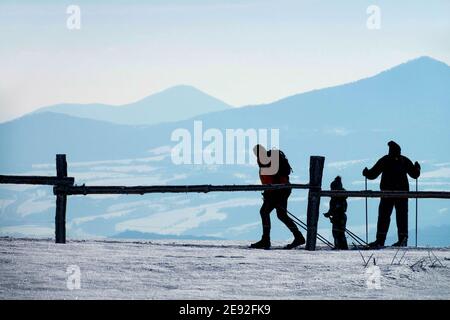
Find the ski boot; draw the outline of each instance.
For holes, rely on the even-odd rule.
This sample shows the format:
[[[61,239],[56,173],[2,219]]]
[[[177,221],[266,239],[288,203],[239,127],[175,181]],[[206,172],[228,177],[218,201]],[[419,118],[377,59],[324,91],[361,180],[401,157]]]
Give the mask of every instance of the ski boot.
[[[300,233],[296,235],[295,235],[294,241],[283,248],[289,250],[302,245],[306,243],[305,239],[301,233]]]
[[[264,238],[261,239],[261,240],[255,243],[252,243],[250,246],[250,248],[259,249],[264,249],[266,250],[270,249],[271,245],[270,239]]]
[[[401,239],[392,245],[392,247],[407,247],[407,238],[402,238],[404,239]]]
[[[384,246],[384,241],[376,240],[376,241],[369,243],[368,246],[369,249],[382,249]]]

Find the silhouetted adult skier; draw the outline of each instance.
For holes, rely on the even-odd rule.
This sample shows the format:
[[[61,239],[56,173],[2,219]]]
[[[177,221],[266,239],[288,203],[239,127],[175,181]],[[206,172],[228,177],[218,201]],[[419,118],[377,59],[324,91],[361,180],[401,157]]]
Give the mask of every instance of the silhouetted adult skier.
[[[332,225],[332,232],[334,239],[335,249],[342,250],[348,250],[348,246],[347,241],[345,234],[347,218],[346,214],[347,206],[347,197],[331,197],[329,204],[329,211],[324,214],[325,217],[330,218]],[[337,176],[334,180],[330,185],[330,190],[344,190],[340,176]]]
[[[294,236],[294,241],[283,248],[287,249],[291,249],[301,245],[305,244],[305,239],[291,218],[287,214],[288,199],[291,193],[291,188],[286,189],[274,190],[267,190],[263,192],[263,203],[260,212],[262,223],[263,234],[261,240],[255,243],[251,244],[250,248],[269,249],[271,245],[270,238],[270,231],[271,227],[270,214],[276,208],[277,216],[290,230]],[[267,151],[262,145],[256,145],[253,150],[257,158],[257,162],[259,167],[259,175],[262,184],[284,184],[289,183],[289,175],[292,170],[287,159],[282,151],[274,149]]]
[[[380,190],[401,191],[409,191],[409,184],[407,175],[415,179],[419,178],[421,167],[417,161],[413,164],[411,160],[401,154],[401,149],[399,145],[393,141],[388,142],[389,149],[389,153],[383,157],[370,169],[366,167],[363,171],[363,175],[371,180],[375,179],[381,174]],[[398,242],[394,243],[393,246],[407,246],[408,232],[408,198],[380,198],[376,240],[368,245],[373,248],[376,247],[384,246],[390,222],[390,218],[395,205],[396,217],[398,233]]]

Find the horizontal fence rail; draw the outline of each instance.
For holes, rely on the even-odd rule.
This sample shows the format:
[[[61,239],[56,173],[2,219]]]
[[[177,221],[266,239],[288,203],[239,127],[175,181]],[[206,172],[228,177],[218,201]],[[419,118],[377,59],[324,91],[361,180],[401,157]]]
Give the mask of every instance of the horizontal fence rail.
[[[54,194],[75,195],[104,194],[137,194],[141,195],[149,193],[199,193],[241,191],[257,191],[290,189],[314,189],[308,184],[282,184],[260,185],[208,185],[170,185],[148,186],[54,186]]]
[[[373,198],[419,198],[442,199],[450,199],[450,192],[440,191],[369,191],[334,191],[323,190],[321,191],[317,191],[321,197],[349,197],[366,198],[364,197]]]
[[[63,178],[52,176],[24,176],[4,175],[0,175],[0,183],[5,184],[21,184],[44,185],[73,185],[75,181],[74,177],[69,177]]]
[[[79,186],[75,185],[59,186],[54,186],[54,191],[55,195],[59,194],[70,195],[107,194],[136,194],[141,195],[151,193],[198,193],[221,192],[235,192],[275,190],[288,189],[304,189],[311,190],[312,194],[317,194],[321,197],[331,197],[382,198],[419,198],[442,199],[450,199],[450,192],[440,191],[373,191],[369,190],[365,191],[346,191],[320,190],[320,188],[312,186],[308,184],[280,184],[258,185],[208,185],[166,185],[144,186]]]

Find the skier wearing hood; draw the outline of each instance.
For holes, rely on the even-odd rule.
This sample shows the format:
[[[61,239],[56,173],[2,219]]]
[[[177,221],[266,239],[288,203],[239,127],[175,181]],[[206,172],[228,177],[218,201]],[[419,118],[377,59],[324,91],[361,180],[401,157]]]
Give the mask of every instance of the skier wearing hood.
[[[334,239],[335,249],[340,250],[348,250],[348,246],[347,241],[345,234],[347,218],[346,214],[347,206],[347,197],[341,197],[331,197],[329,204],[329,211],[323,215],[330,219],[332,223],[332,232]],[[331,190],[339,190],[344,191],[344,190],[340,176],[337,176],[331,184],[330,187]]]
[[[412,178],[417,179],[420,175],[420,171],[421,167],[417,161],[413,164],[411,160],[401,154],[401,149],[399,145],[393,141],[388,142],[389,149],[389,153],[380,159],[371,169],[365,168],[362,173],[366,178],[371,180],[375,179],[381,174],[380,190],[385,191],[409,191],[408,175]],[[376,240],[368,245],[371,247],[376,248],[384,245],[389,227],[391,214],[395,206],[396,211],[396,217],[398,233],[398,241],[392,246],[407,246],[408,232],[408,198],[380,198]]]

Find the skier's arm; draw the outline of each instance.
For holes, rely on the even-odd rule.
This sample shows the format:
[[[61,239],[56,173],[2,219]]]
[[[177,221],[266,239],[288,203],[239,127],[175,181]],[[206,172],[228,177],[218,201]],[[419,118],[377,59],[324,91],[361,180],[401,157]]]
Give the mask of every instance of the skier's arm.
[[[417,179],[420,175],[421,168],[420,165],[417,161],[413,164],[412,161],[407,158],[406,157],[407,163],[407,172],[410,177],[414,179]]]
[[[327,218],[330,218],[332,215],[332,209],[334,205],[333,203],[333,199],[330,199],[329,205],[329,209],[326,213],[322,214]]]
[[[366,168],[363,171],[363,176],[367,177],[370,180],[376,179],[382,172],[384,167],[385,156],[384,158],[379,159],[375,165],[370,169]]]

